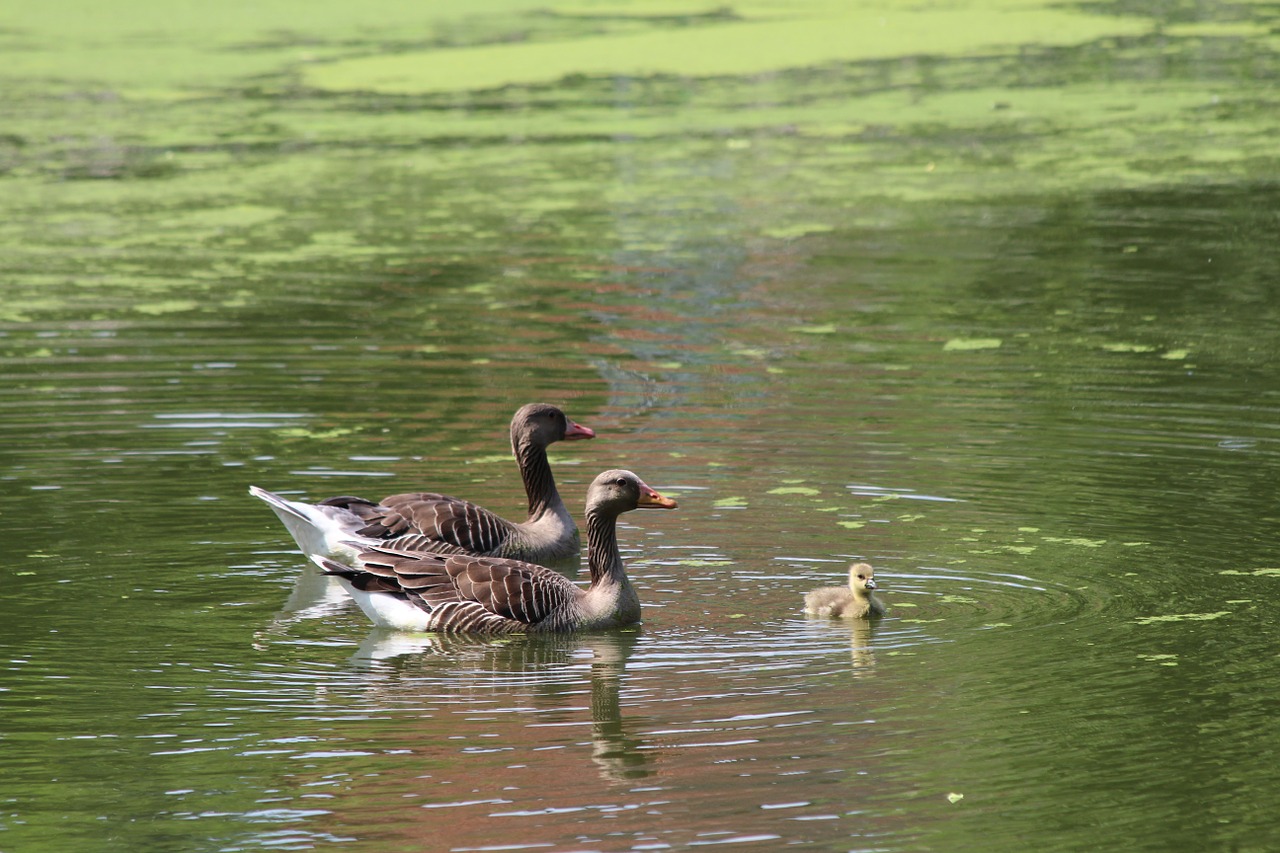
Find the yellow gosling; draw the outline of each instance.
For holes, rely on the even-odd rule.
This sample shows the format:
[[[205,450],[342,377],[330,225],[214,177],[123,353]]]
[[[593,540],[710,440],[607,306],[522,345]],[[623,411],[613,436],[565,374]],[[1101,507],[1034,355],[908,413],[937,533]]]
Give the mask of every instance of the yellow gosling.
[[[855,563],[849,568],[849,586],[819,588],[805,594],[805,612],[811,616],[842,618],[866,618],[884,615],[885,607],[872,593],[877,587],[874,578],[874,568],[866,563]]]

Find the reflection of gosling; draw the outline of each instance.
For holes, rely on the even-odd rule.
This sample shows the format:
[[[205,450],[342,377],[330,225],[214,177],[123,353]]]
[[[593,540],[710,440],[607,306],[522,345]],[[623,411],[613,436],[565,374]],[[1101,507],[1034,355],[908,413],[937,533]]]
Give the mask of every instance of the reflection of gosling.
[[[805,612],[810,615],[823,617],[862,618],[884,615],[884,605],[871,594],[877,588],[873,578],[874,569],[867,563],[854,563],[849,570],[849,583],[847,587],[825,587],[808,592],[805,596]]]

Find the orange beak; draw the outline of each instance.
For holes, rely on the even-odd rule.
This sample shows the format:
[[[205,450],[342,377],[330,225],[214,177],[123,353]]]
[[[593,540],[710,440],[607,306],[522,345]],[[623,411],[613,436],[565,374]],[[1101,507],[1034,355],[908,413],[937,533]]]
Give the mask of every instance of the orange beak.
[[[664,496],[641,482],[641,493],[637,504],[638,508],[652,508],[673,509],[678,507],[678,503],[675,499]]]

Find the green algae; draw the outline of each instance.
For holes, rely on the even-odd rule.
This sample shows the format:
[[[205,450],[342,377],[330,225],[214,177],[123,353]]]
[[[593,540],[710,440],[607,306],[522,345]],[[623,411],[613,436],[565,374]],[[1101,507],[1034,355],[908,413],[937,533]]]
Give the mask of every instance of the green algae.
[[[273,431],[281,438],[304,439],[322,441],[328,441],[349,436],[357,431],[353,428],[336,428],[325,430],[315,430],[302,427],[291,427]]]
[[[514,457],[510,454],[493,454],[484,456],[472,458],[467,460],[467,464],[473,464],[484,465],[502,463],[510,463]]]
[[[1231,615],[1229,611],[1215,611],[1217,612],[1196,613],[1176,614],[1148,617],[1141,617],[1135,620],[1136,624],[1145,625],[1164,623],[1213,621]]]
[[[1177,666],[1179,663],[1177,654],[1140,654],[1136,657],[1141,660],[1156,663],[1162,666]]]
[[[809,235],[829,232],[835,230],[835,226],[829,224],[809,223],[800,223],[796,224],[774,227],[761,231],[766,236],[780,240],[788,240]]]
[[[474,18],[532,11],[540,4],[515,0],[475,0],[464,5],[434,4],[428,15],[395,0],[374,0],[356,5],[339,3],[310,4],[303,15],[296,4],[283,0],[249,3],[175,5],[157,0],[131,0],[110,7],[88,3],[17,4],[7,9],[0,44],[6,55],[4,75],[17,79],[61,81],[70,86],[89,84],[123,89],[135,95],[173,99],[189,97],[193,88],[226,85],[228,81],[256,77],[295,63],[302,64],[350,54],[353,35],[371,45],[391,45],[446,36],[449,29]]]
[[[1100,548],[1107,544],[1106,540],[1098,540],[1081,537],[1043,537],[1043,541],[1054,544],[1064,544],[1078,547],[1095,548]]]
[[[389,93],[453,92],[548,84],[573,76],[626,77],[670,76],[711,77],[755,75],[848,62],[918,55],[950,56],[1012,49],[1027,42],[1044,45],[1077,44],[1106,37],[1135,36],[1151,30],[1149,19],[1093,16],[1047,8],[1001,9],[974,5],[961,9],[905,9],[899,6],[859,4],[863,7],[841,12],[838,7],[800,11],[796,16],[719,21],[675,29],[511,45],[490,45],[362,58],[311,66],[302,72],[304,82],[319,89]]]
[[[200,303],[195,300],[176,299],[158,302],[140,303],[132,305],[132,310],[138,313],[154,316],[198,310]]]
[[[153,0],[135,0],[119,11],[74,2],[14,7],[0,36],[7,60],[0,72],[0,241],[8,277],[1,319],[20,324],[72,304],[97,316],[163,314],[255,305],[264,279],[326,265],[338,272],[316,287],[336,287],[344,269],[412,268],[416,244],[451,262],[512,244],[512,234],[543,234],[543,244],[570,253],[585,245],[661,255],[699,229],[703,235],[799,243],[878,223],[869,206],[890,199],[899,211],[956,200],[1239,179],[1275,172],[1275,96],[1267,89],[1224,85],[1224,76],[1193,70],[1206,41],[1239,56],[1236,76],[1265,76],[1275,65],[1268,20],[1243,8],[1188,23],[1158,6],[1111,16],[1035,1],[912,7],[884,2],[752,2],[688,7],[650,2],[545,6],[508,0],[411,9],[383,0],[359,7],[315,3],[302,20],[290,4],[172,9]],[[659,209],[684,223],[665,230],[618,227],[618,220]],[[960,333],[943,345],[952,350],[993,348],[987,339]],[[794,328],[806,334],[833,334],[844,325],[815,320]],[[505,283],[488,297],[490,310],[511,305],[514,288]],[[1170,348],[1162,358],[1181,362],[1188,350]],[[1158,56],[1166,77],[1142,70]],[[181,269],[156,260],[181,252]]]
[[[1102,344],[1102,349],[1115,353],[1147,353],[1156,351],[1157,347],[1149,345],[1130,343],[1118,343],[1108,343]]]
[[[993,338],[956,338],[947,341],[943,347],[944,351],[969,351],[995,349],[1002,347],[1002,340]]]

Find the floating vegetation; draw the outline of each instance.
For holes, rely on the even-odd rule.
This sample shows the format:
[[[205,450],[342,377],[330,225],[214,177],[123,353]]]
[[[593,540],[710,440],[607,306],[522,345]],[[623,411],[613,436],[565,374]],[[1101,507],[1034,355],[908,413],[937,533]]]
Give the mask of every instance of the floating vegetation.
[[[1135,620],[1136,624],[1145,625],[1164,623],[1208,621],[1216,620],[1230,615],[1230,611],[1216,611],[1218,612],[1177,614],[1149,617],[1140,617]]]
[[[1147,353],[1156,351],[1157,347],[1149,345],[1130,343],[1107,343],[1102,345],[1102,349],[1115,353]]]
[[[954,338],[946,342],[943,347],[944,351],[972,351],[994,349],[1000,348],[1003,344],[1000,338]]]
[[[327,430],[314,430],[303,427],[289,427],[273,430],[275,435],[286,438],[300,438],[316,440],[331,440],[353,434],[358,430],[351,428],[335,428]]]
[[[1081,547],[1094,548],[1099,548],[1107,544],[1107,540],[1096,540],[1079,537],[1043,537],[1043,541],[1055,544],[1063,544]]]
[[[824,224],[811,223],[782,226],[766,229],[762,232],[765,236],[782,240],[794,239],[811,234],[829,232],[834,230],[833,226]]]
[[[993,7],[977,4],[953,7],[853,6],[825,3],[802,3],[780,16],[769,6],[748,2],[736,4],[734,18],[704,18],[687,27],[652,26],[637,32],[582,33],[574,38],[377,54],[302,68],[304,84],[322,89],[393,94],[490,90],[505,87],[538,87],[585,78],[658,77],[703,78],[763,74],[849,62],[925,55],[942,57],[1009,52],[1018,44],[1067,45],[1151,31],[1151,21],[1138,17],[1092,15],[1063,8]]]
[[[155,316],[198,310],[202,304],[194,300],[187,300],[175,299],[166,301],[134,304],[133,309],[137,313]]]
[[[1174,654],[1140,654],[1137,656],[1140,660],[1157,663],[1162,666],[1168,666],[1170,667],[1178,665],[1178,655]]]

